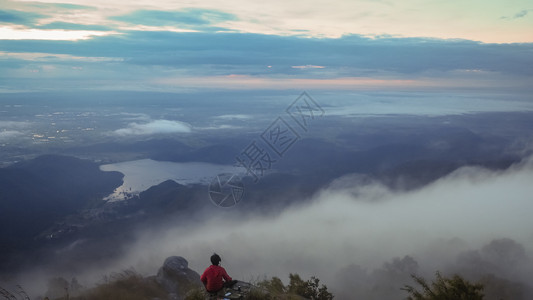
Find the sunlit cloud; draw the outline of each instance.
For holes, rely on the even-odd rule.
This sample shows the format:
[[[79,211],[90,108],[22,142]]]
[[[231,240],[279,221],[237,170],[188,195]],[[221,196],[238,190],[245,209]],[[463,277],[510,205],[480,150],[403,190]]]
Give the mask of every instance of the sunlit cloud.
[[[260,89],[264,88],[273,89],[290,89],[292,88],[299,89],[303,88],[308,89],[340,88],[351,89],[358,87],[381,86],[407,86],[415,84],[416,81],[408,80],[386,80],[367,78],[349,78],[327,79],[280,78],[259,77],[244,75],[229,75],[225,76],[217,76],[197,78],[198,77],[180,78],[163,78],[155,80],[154,83],[168,85],[184,85],[194,87],[209,87],[239,89]]]
[[[487,80],[472,78],[465,80],[465,78],[416,78],[410,79],[359,77],[319,78],[278,78],[274,77],[241,75],[228,75],[225,76],[187,77],[165,78],[154,79],[152,83],[156,85],[171,86],[177,87],[182,86],[201,88],[215,88],[245,90],[260,89],[282,89],[331,90],[354,90],[377,89],[417,90],[432,89],[447,89],[451,88],[460,89],[477,88],[516,87],[512,85],[507,86],[507,82],[500,82],[496,79],[492,80],[486,79]],[[518,87],[522,83],[516,83]]]
[[[125,60],[123,58],[101,57],[88,57],[76,56],[65,54],[44,53],[34,52],[8,52],[0,51],[0,59],[17,59],[29,61],[35,61],[60,62],[71,61],[94,62],[108,62],[112,61],[116,62]]]
[[[198,30],[185,28],[178,28],[170,26],[155,26],[139,25],[125,24],[127,25],[122,25],[120,26],[120,30],[129,31],[152,32],[160,32],[162,31],[166,32],[183,33],[188,33],[199,32]]]
[[[154,4],[98,1],[89,3],[81,0],[74,3],[59,4],[7,1],[5,22],[0,25],[0,39],[4,40],[0,49],[0,74],[9,74],[10,86],[3,84],[2,91],[61,89],[74,86],[103,90],[118,89],[171,91],[210,88],[245,90],[257,88],[288,89],[331,89],[350,90],[373,89],[469,89],[483,88],[528,89],[533,72],[524,66],[531,64],[530,44],[485,44],[471,40],[489,41],[479,38],[461,41],[456,33],[442,34],[449,26],[435,26],[431,13],[441,8],[438,18],[444,18],[455,27],[454,16],[458,8],[442,4],[422,5],[418,13],[407,8],[417,5],[410,0],[395,7],[385,3],[340,1],[338,7],[318,0],[304,10],[301,6],[291,3],[262,4],[239,1],[222,6],[217,3],[192,1],[186,5],[163,1]],[[521,22],[530,22],[527,14],[519,18],[520,22],[510,22],[500,19],[500,15],[523,15],[524,7],[516,5],[505,10],[496,10],[499,6],[491,3],[489,7],[495,23],[504,22],[511,32],[501,35],[508,39],[514,34],[521,34]],[[486,27],[473,26],[483,34],[490,33],[491,38],[498,38],[483,16],[477,16]],[[408,33],[414,25],[408,15],[427,23],[428,27],[417,24],[415,34]],[[462,25],[461,32],[468,32],[465,16],[455,21]],[[468,15],[474,7],[465,6],[463,14]],[[398,22],[392,27],[383,27],[393,19]],[[422,36],[430,38],[404,38],[409,36]],[[24,83],[25,79],[34,81],[31,85]],[[256,8],[265,10],[258,16]],[[390,16],[391,20],[383,21],[384,16]]]
[[[512,3],[496,2],[485,2],[482,9],[473,3],[465,3],[457,0],[445,2],[421,2],[417,0],[409,0],[394,4],[382,1],[349,1],[339,0],[334,2],[319,0],[313,0],[304,6],[298,2],[277,1],[265,3],[240,0],[222,4],[215,0],[202,1],[194,0],[185,3],[163,0],[153,2],[97,1],[75,0],[62,4],[50,3],[53,1],[27,2],[19,2],[7,1],[6,7],[12,11],[31,14],[26,16],[13,13],[5,16],[10,20],[22,24],[35,23],[41,25],[64,22],[82,24],[88,26],[104,26],[116,31],[121,30],[126,23],[149,26],[165,26],[177,29],[207,29],[212,26],[217,26],[224,30],[245,33],[339,38],[344,35],[355,34],[373,37],[386,35],[400,37],[428,37],[446,39],[463,39],[494,43],[533,42],[530,32],[533,21],[527,17],[530,3],[526,0],[519,0]],[[507,22],[510,19],[522,22]]]
[[[299,66],[291,66],[291,68],[296,69],[321,69],[325,68],[324,66],[312,65],[303,65]]]
[[[68,40],[72,41],[89,39],[93,37],[100,36],[104,36],[108,35],[117,34],[116,32],[89,31],[83,30],[46,30],[26,28],[14,28],[2,26],[0,29],[0,40],[54,40],[59,41],[64,40]]]

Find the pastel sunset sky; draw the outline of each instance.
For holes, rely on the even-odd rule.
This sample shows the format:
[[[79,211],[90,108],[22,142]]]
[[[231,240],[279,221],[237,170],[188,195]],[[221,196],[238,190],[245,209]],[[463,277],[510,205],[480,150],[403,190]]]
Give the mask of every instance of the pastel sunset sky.
[[[65,0],[41,1],[20,1],[0,0],[0,93],[84,90],[192,91],[205,88],[246,90],[261,89],[382,90],[479,89],[530,93],[533,79],[533,4],[528,0],[492,1],[424,1],[420,0],[380,1],[353,0],[349,1],[250,1],[238,0],[174,1],[166,0],[144,1]]]

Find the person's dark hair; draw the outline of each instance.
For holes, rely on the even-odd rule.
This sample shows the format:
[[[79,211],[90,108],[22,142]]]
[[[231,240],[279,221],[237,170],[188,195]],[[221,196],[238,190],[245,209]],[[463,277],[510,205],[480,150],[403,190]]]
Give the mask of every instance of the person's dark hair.
[[[220,256],[218,254],[214,253],[211,257],[210,259],[212,264],[215,265],[219,265],[219,264],[221,260]]]

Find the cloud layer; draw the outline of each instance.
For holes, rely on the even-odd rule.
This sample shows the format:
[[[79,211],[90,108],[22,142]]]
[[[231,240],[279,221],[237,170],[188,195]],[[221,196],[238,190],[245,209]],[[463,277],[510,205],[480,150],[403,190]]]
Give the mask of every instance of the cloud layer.
[[[13,138],[18,137],[24,134],[23,132],[14,130],[3,130],[5,131],[0,131],[0,142],[7,141],[8,141]]]
[[[530,29],[533,25],[528,1],[522,0],[508,4],[493,2],[484,5],[482,15],[476,5],[452,2],[425,4],[412,0],[393,5],[382,2],[340,0],[335,2],[313,1],[304,8],[296,2],[275,2],[268,5],[240,0],[222,5],[215,1],[194,1],[183,4],[160,0],[148,5],[142,3],[98,1],[56,4],[50,3],[16,2],[7,0],[0,11],[0,69],[1,91],[88,90],[176,91],[210,89],[320,89],[324,90],[403,89],[415,90],[488,89],[531,93],[532,66]],[[36,53],[49,54],[36,59],[27,57]]]
[[[377,183],[357,185],[354,177],[347,176],[339,179],[314,197],[311,204],[292,208],[275,217],[253,216],[243,216],[229,211],[220,211],[218,216],[212,214],[199,226],[194,226],[166,224],[162,227],[152,228],[140,233],[137,243],[129,248],[123,259],[110,269],[133,267],[146,274],[153,274],[166,256],[181,255],[190,261],[190,267],[200,272],[208,265],[208,258],[214,250],[223,256],[223,264],[231,275],[237,278],[248,280],[266,275],[285,278],[291,271],[306,276],[316,275],[329,285],[335,285],[340,271],[351,265],[366,270],[379,269],[385,261],[408,255],[416,260],[423,274],[431,274],[436,270],[445,270],[458,263],[456,259],[463,253],[483,247],[495,239],[509,238],[523,245],[527,254],[533,254],[533,224],[531,220],[533,185],[533,160],[529,159],[504,171],[492,171],[476,168],[463,168],[440,180],[419,190],[408,192],[394,192]],[[513,274],[530,274],[533,270],[531,263],[525,263],[518,269],[514,269]]]
[[[478,13],[481,8],[475,3],[465,4],[459,1],[423,3],[416,0],[408,0],[393,4],[384,2],[338,0],[333,2],[318,0],[306,2],[304,7],[300,2],[273,1],[268,4],[238,0],[222,4],[217,1],[199,1],[195,0],[181,3],[165,0],[158,0],[149,4],[138,2],[125,2],[93,1],[79,0],[60,4],[11,1],[3,1],[3,9],[0,13],[0,21],[16,31],[22,31],[21,25],[29,29],[53,23],[57,26],[64,22],[63,29],[76,31],[71,24],[108,27],[116,31],[138,30],[161,31],[174,31],[186,28],[203,31],[212,30],[279,35],[283,36],[292,35],[312,37],[338,37],[351,34],[360,34],[368,36],[376,36],[389,35],[411,37],[458,38],[491,42],[531,42],[531,36],[528,29],[532,24],[527,15],[530,3],[526,0],[519,0],[508,3],[494,1],[483,5],[483,14]],[[48,38],[43,31],[37,38]],[[512,16],[505,19],[501,16]]]
[[[0,142],[4,143],[7,142],[11,142],[15,139],[23,136],[27,134],[26,130],[32,125],[28,122],[18,121],[0,121]]]
[[[119,136],[144,135],[166,134],[179,133],[191,133],[191,126],[186,123],[178,121],[164,120],[154,120],[147,123],[138,123],[134,122],[129,124],[126,128],[117,129],[111,134]]]
[[[0,61],[0,76],[4,81],[2,88],[16,90],[58,90],[86,88],[101,90],[175,91],[181,89],[285,89],[360,90],[364,89],[451,90],[494,89],[519,93],[530,92],[530,84],[533,73],[527,66],[533,64],[530,52],[533,44],[514,44],[508,45],[486,44],[461,40],[439,40],[423,38],[399,38],[383,37],[375,39],[354,35],[334,39],[290,37],[253,34],[200,32],[154,32],[131,31],[118,35],[106,36],[75,42],[27,40],[7,40],[2,43]]]

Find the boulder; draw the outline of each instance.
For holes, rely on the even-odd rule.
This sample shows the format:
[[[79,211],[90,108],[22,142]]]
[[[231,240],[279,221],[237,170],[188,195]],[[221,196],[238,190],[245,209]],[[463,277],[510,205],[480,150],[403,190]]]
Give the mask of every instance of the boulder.
[[[200,275],[196,272],[188,268],[188,264],[187,260],[179,256],[172,256],[165,259],[163,266],[160,267],[156,276],[156,281],[175,299],[182,299],[185,294],[192,289],[198,288],[203,286],[200,280]]]

